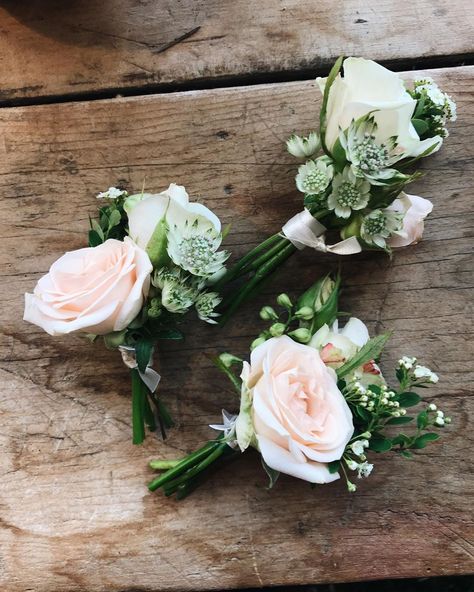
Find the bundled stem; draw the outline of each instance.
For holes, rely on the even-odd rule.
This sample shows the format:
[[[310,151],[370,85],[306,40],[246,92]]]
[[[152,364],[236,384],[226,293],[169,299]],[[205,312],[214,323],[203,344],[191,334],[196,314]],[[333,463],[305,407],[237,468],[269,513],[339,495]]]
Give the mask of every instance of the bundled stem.
[[[138,369],[131,369],[132,391],[132,442],[137,445],[143,442],[146,436],[145,425],[152,432],[156,431],[157,427],[159,426],[162,437],[166,439],[166,430],[175,425],[168,410],[162,401],[151,392],[141,378]]]

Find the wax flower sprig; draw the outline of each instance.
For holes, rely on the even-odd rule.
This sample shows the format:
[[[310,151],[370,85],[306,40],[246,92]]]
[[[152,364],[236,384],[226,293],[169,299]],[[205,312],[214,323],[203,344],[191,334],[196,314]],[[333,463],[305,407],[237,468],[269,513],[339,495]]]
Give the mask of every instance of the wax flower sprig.
[[[298,249],[308,247],[333,254],[350,255],[365,250],[379,250],[391,253],[392,249],[416,243],[422,238],[424,221],[433,208],[430,200],[403,192],[406,186],[422,174],[414,169],[419,160],[437,151],[448,134],[447,122],[456,120],[456,104],[429,78],[415,80],[410,88],[398,75],[370,60],[352,58],[338,59],[327,78],[318,78],[317,83],[323,96],[319,119],[319,130],[310,131],[307,136],[293,135],[287,142],[287,149],[294,157],[306,161],[299,166],[295,181],[297,190],[303,194],[304,210],[283,225],[282,229],[253,249],[231,267],[215,287],[220,291],[229,281],[245,279],[240,291],[231,290],[220,306],[223,313],[220,322],[224,323],[243,302],[251,297],[265,279]],[[325,238],[326,232],[340,237],[336,244],[328,245]]]
[[[219,355],[215,363],[228,377],[240,396],[240,411],[236,416],[223,411],[223,424],[210,426],[220,432],[218,437],[180,460],[152,460],[149,467],[162,473],[148,485],[151,492],[161,488],[167,496],[185,497],[201,484],[211,470],[236,458],[250,447],[259,451],[272,488],[281,472],[316,484],[329,483],[343,476],[350,492],[357,490],[351,472],[358,478],[368,477],[374,468],[369,455],[391,451],[407,458],[440,437],[436,430],[451,422],[433,402],[424,402],[415,389],[424,388],[439,381],[435,373],[406,356],[400,359],[395,372],[398,386],[393,388],[387,384],[377,361],[389,337],[387,333],[370,338],[367,328],[360,319],[350,318],[341,330],[338,323],[340,278],[333,279],[328,276],[318,281],[294,303],[286,293],[277,298],[277,307],[264,306],[259,316],[270,324],[251,343],[250,363],[228,353]],[[416,414],[410,414],[413,407],[418,407]],[[235,373],[235,367],[241,368],[240,374]]]
[[[167,408],[156,392],[160,376],[153,368],[153,352],[162,340],[184,338],[181,328],[185,314],[194,310],[201,321],[216,324],[216,309],[222,298],[211,286],[225,271],[225,263],[229,254],[220,248],[225,233],[217,216],[205,206],[190,201],[184,187],[171,184],[167,190],[157,194],[141,193],[130,195],[124,190],[112,187],[97,196],[101,203],[98,218],[90,220],[89,247],[67,253],[53,264],[48,274],[39,280],[33,294],[26,294],[24,319],[39,326],[53,336],[77,332],[85,334],[92,340],[102,336],[106,347],[119,350],[126,365],[131,370],[133,443],[139,444],[144,440],[147,426],[151,432],[160,428],[162,436],[173,423]]]

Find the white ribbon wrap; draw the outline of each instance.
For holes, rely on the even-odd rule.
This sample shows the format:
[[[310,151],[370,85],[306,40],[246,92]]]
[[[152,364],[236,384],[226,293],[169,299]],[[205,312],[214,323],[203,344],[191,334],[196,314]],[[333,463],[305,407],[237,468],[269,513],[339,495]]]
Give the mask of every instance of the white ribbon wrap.
[[[282,234],[299,250],[309,247],[322,252],[327,252],[340,255],[349,255],[361,252],[362,249],[356,237],[351,237],[332,245],[326,244],[324,235],[327,229],[316,219],[312,215],[307,209],[305,209],[291,218],[282,228]]]
[[[141,372],[136,361],[136,351],[134,347],[120,345],[119,350],[121,353],[124,364],[131,369],[138,369],[140,377],[149,390],[153,393],[155,392],[161,379],[161,375],[152,368],[151,367],[152,361],[151,359],[145,371],[146,372]]]

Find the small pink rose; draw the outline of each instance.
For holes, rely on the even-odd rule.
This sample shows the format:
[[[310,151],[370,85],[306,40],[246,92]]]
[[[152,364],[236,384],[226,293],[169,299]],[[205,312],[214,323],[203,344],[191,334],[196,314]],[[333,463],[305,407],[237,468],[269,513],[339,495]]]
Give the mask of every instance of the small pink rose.
[[[66,253],[51,266],[49,273],[40,279],[33,294],[25,294],[24,320],[37,325],[53,336],[76,332],[83,332],[101,335],[125,329],[139,313],[149,289],[152,267],[148,255],[128,237],[122,242],[111,238],[97,247],[85,248]]]
[[[390,247],[402,247],[418,243],[422,238],[424,227],[424,220],[433,209],[433,204],[428,200],[418,196],[401,193],[399,198],[394,201],[388,209],[389,210],[404,214],[402,230],[394,234],[388,241]]]
[[[338,474],[329,472],[327,463],[340,459],[354,431],[351,411],[338,387],[335,372],[324,364],[317,350],[311,347],[297,343],[287,336],[270,339],[253,350],[250,365],[246,363],[242,375],[244,388],[252,400],[251,414],[256,441],[266,464],[273,469],[313,483],[327,483],[339,478]]]

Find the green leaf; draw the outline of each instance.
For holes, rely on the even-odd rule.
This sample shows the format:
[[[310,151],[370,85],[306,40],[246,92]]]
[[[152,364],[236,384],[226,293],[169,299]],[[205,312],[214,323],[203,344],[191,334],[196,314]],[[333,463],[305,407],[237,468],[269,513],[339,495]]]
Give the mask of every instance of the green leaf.
[[[369,340],[352,359],[348,360],[343,366],[336,370],[337,375],[339,379],[368,362],[378,357],[383,349],[390,336],[390,333],[385,333]]]
[[[109,230],[121,223],[121,216],[119,210],[115,209],[111,211],[111,212],[108,219],[108,228]]]
[[[167,240],[168,226],[164,216],[157,224],[147,245],[146,251],[154,268],[159,269],[165,266],[171,261],[167,251],[168,238]]]
[[[390,419],[386,422],[386,425],[401,425],[406,424],[411,422],[415,418],[411,417],[404,416],[402,417],[394,417]]]
[[[341,69],[343,61],[343,56],[340,56],[336,61],[329,74],[327,78],[324,91],[322,104],[320,112],[320,134],[323,151],[327,154],[328,152],[327,146],[325,142],[325,134],[327,126],[327,120],[326,115],[330,89]]]
[[[428,131],[429,127],[428,123],[424,120],[420,119],[412,118],[411,121],[417,133],[420,137],[422,136]]]
[[[181,340],[184,338],[184,334],[180,331],[177,329],[163,329],[155,333],[155,337],[158,339]]]
[[[219,356],[215,357],[210,357],[211,360],[217,368],[223,372],[229,379],[239,394],[241,394],[242,390],[242,380],[234,374],[234,372],[221,360]]]
[[[381,435],[375,435],[375,433],[369,441],[369,449],[376,452],[386,452],[390,450],[392,446],[392,443],[390,439],[388,439]]]
[[[404,446],[409,445],[409,444],[411,440],[407,435],[400,433],[402,434],[399,434],[391,440],[393,446],[399,445]]]
[[[104,234],[103,230],[97,220],[93,219],[92,218],[91,223],[92,229],[97,233],[102,240],[102,243],[104,240]]]
[[[90,247],[94,247],[98,246],[103,243],[103,241],[100,236],[99,236],[95,230],[89,230],[88,235],[88,242]]]
[[[280,472],[273,469],[266,464],[262,457],[261,461],[263,467],[269,478],[269,482],[268,489],[274,488],[273,487],[277,481],[280,474]]]
[[[357,415],[362,419],[367,422],[369,422],[371,418],[371,414],[370,413],[366,408],[360,406],[356,406],[355,409]]]
[[[328,469],[330,474],[333,474],[338,472],[340,468],[341,462],[340,460],[336,460],[329,463],[328,464]]]
[[[413,454],[410,452],[406,450],[402,450],[400,453],[403,457],[409,459],[413,458]]]
[[[429,442],[435,441],[439,439],[441,435],[434,433],[427,433],[418,437],[412,445],[411,448],[417,449],[421,449],[426,447]]]
[[[417,426],[419,429],[423,429],[427,427],[428,423],[428,413],[425,411],[423,411],[418,414],[417,419]]]
[[[414,114],[413,113],[413,118],[417,118],[422,114],[424,107],[426,99],[426,95],[427,94],[423,93],[420,98],[417,102],[417,105]]]
[[[138,369],[143,373],[145,372],[150,360],[153,348],[153,344],[150,340],[142,338],[135,344],[136,358]]]
[[[421,402],[421,397],[417,394],[413,392],[403,392],[396,396],[395,400],[399,402],[401,407],[411,407],[416,405]]]

